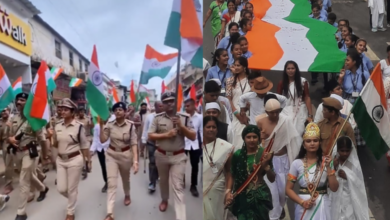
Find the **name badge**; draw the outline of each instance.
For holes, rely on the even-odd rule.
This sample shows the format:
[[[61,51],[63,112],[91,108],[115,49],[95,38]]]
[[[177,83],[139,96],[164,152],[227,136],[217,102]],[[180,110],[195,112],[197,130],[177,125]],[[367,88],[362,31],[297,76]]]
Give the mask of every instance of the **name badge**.
[[[222,14],[220,10],[218,14],[220,17]]]
[[[219,170],[218,169],[217,165],[214,164],[211,168],[212,169],[212,173],[215,174],[217,174]]]
[[[352,92],[352,97],[355,98],[359,97],[359,92]]]
[[[221,90],[221,93],[225,93],[226,91],[223,87]]]

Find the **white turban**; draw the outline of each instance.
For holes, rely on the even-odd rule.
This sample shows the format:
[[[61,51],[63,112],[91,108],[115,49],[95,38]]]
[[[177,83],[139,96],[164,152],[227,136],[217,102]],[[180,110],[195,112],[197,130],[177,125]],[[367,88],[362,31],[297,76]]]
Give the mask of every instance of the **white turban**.
[[[340,96],[336,94],[331,94],[330,97],[337,99],[341,104],[341,106],[344,106],[344,99]]]
[[[221,111],[219,104],[215,102],[210,102],[212,103],[207,103],[205,107],[205,109],[206,111],[210,109],[216,109],[220,111]]]
[[[265,107],[265,111],[269,112],[280,109],[281,107],[280,102],[278,100],[274,99],[269,99],[266,103]]]

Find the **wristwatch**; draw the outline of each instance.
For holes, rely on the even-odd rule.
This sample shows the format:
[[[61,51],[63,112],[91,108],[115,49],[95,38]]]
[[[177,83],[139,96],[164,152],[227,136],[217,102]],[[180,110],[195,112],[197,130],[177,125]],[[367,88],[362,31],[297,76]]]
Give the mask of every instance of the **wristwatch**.
[[[308,115],[309,118],[313,118],[313,115]]]

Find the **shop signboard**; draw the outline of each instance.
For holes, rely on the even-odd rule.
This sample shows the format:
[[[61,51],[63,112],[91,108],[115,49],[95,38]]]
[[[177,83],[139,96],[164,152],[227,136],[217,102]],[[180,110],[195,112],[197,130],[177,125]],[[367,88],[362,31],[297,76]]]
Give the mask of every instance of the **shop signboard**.
[[[56,82],[56,88],[53,92],[53,99],[55,100],[59,100],[65,98],[70,98],[71,93],[71,89],[69,86],[70,80],[66,79],[58,79],[54,82]]]
[[[4,6],[0,5],[0,42],[17,50],[27,55],[31,57],[32,51],[31,29],[29,25],[13,14],[8,12]]]

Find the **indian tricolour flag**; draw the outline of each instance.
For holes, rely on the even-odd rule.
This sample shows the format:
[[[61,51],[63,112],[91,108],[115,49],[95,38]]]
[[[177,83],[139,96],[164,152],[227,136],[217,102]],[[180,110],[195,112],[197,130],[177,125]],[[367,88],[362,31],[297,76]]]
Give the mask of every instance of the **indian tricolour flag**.
[[[49,122],[50,118],[50,110],[48,100],[48,82],[47,77],[51,77],[47,73],[48,66],[45,61],[41,61],[41,64],[35,77],[26,103],[23,112],[32,129],[32,130],[36,131],[42,128]]]
[[[76,78],[72,78],[69,84],[69,87],[75,87],[79,86],[82,82],[82,79]]]
[[[164,43],[166,45],[177,49],[181,52],[181,56],[185,61],[190,62],[194,66],[199,68],[203,68],[203,37],[201,23],[197,15],[197,8],[195,7],[194,0],[173,0],[173,5],[168,25]]]
[[[356,100],[352,110],[350,111],[354,114],[354,118],[357,123],[359,129],[362,136],[366,142],[366,144],[371,150],[376,158],[377,160],[388,151],[390,146],[390,123],[389,116],[387,112],[387,103],[380,64],[378,63],[362,91],[359,98]]]
[[[22,77],[19,77],[13,84],[12,86],[13,90],[14,97],[16,97],[16,95],[22,93]]]
[[[311,5],[309,1],[301,0],[284,0],[282,4],[280,0],[252,0],[255,18],[252,22],[253,25],[252,30],[245,35],[249,42],[249,50],[253,55],[249,59],[249,68],[268,70],[283,70],[286,61],[293,59],[298,64],[301,71],[318,72],[339,72],[343,65],[346,54],[339,49],[335,40],[335,33],[338,29],[327,23],[308,17],[311,12]]]
[[[144,61],[141,74],[140,84],[148,84],[149,79],[153,78],[154,77],[159,77],[163,79],[167,76],[172,67],[177,61],[178,53],[164,54],[162,54],[158,52],[149,45],[147,45],[146,48]]]
[[[5,108],[11,103],[13,102],[14,98],[14,96],[12,86],[1,64],[0,65],[0,111],[1,111]]]
[[[90,64],[88,68],[88,79],[86,89],[86,97],[90,105],[103,120],[107,120],[110,116],[110,114],[107,105],[104,89],[103,75],[99,69],[97,52],[95,44],[94,46],[92,56]]]
[[[62,72],[63,70],[62,68],[54,67],[52,67],[51,72],[53,76],[53,79],[56,80]]]

